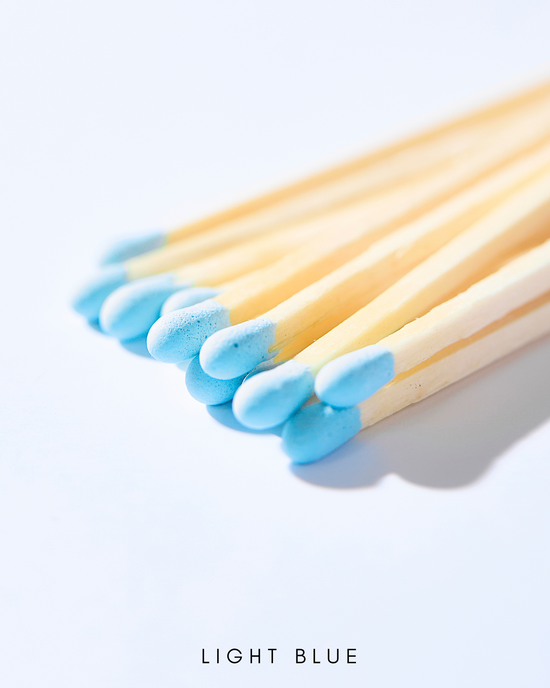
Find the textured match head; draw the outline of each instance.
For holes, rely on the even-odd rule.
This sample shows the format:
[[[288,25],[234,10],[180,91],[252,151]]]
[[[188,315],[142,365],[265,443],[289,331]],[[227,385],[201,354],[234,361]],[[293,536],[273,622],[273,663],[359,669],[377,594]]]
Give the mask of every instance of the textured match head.
[[[325,403],[335,407],[344,408],[356,405],[369,397],[394,378],[394,356],[386,347],[373,345],[342,356],[324,366],[318,374],[315,383],[315,391],[318,397]]]
[[[200,365],[199,356],[195,356],[189,363],[186,372],[185,380],[188,391],[195,399],[204,404],[209,405],[217,405],[225,403],[232,399],[236,391],[242,383],[243,377],[239,377],[231,380],[218,380],[207,375],[202,369]]]
[[[121,340],[133,339],[146,334],[153,324],[159,317],[162,304],[173,293],[181,289],[183,285],[176,282],[173,274],[164,274],[136,281],[123,286],[107,297],[100,311],[100,326],[104,332]]]
[[[247,427],[255,429],[267,429],[278,425],[284,422],[307,401],[313,392],[314,384],[314,378],[308,366],[294,361],[288,361],[272,369],[247,378],[241,387],[236,393],[233,402],[233,411],[236,418]]]
[[[166,233],[158,231],[121,239],[110,245],[102,254],[99,261],[100,265],[107,265],[115,263],[120,263],[142,254],[161,247],[166,243]]]
[[[176,363],[196,356],[209,336],[221,329],[230,327],[229,310],[216,301],[212,300],[207,300],[192,306],[167,313],[158,319],[150,329],[147,340],[147,344],[149,351],[153,357],[160,361],[168,363]]]
[[[291,459],[293,463],[304,464],[317,461],[333,451],[356,435],[362,429],[359,407],[354,407],[343,409],[336,409],[321,403],[315,403],[301,409],[284,425],[282,433],[282,448]]]
[[[249,373],[254,367],[274,356],[269,350],[275,340],[275,334],[276,324],[267,319],[259,318],[238,324],[216,333],[209,337],[202,347],[200,354],[202,368],[210,375],[219,379],[231,379]]]
[[[170,296],[164,303],[161,309],[161,316],[173,311],[192,306],[202,302],[208,299],[212,299],[221,292],[213,287],[190,287],[192,288],[183,289]]]
[[[128,282],[127,272],[123,265],[114,264],[104,268],[93,277],[83,284],[76,292],[72,299],[72,307],[80,314],[89,320],[98,320],[101,307],[106,298],[115,290]]]

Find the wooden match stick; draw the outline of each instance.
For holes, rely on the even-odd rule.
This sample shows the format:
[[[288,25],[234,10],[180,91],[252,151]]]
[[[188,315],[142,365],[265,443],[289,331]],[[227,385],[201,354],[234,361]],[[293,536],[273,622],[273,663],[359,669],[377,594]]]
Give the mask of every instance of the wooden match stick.
[[[98,274],[83,284],[73,298],[73,308],[88,319],[97,319],[102,305],[107,296],[119,287],[130,282],[175,270],[183,266],[206,258],[234,246],[272,232],[282,231],[296,226],[298,219],[282,218],[279,213],[279,220],[268,230],[252,216],[242,222],[225,224],[117,264],[107,266]],[[359,180],[346,178],[323,191],[323,205],[316,214],[314,206],[308,215],[312,220],[316,218],[322,222],[328,212],[337,211],[349,204],[375,197],[383,192],[398,188],[420,176],[436,171],[447,161],[458,158],[483,137],[483,131],[479,130],[474,133],[470,131],[458,132],[451,141],[446,141],[439,147],[432,144],[428,150],[406,151],[389,160],[384,160],[361,174]],[[528,113],[544,111],[548,106],[548,99]]]
[[[339,209],[344,205],[371,197],[375,194],[391,190],[414,179],[419,175],[436,169],[443,163],[469,154],[493,136],[503,136],[506,131],[513,138],[516,131],[526,131],[548,125],[550,99],[546,98],[520,113],[513,112],[497,122],[491,121],[451,132],[440,140],[431,141],[416,148],[402,150],[379,161],[354,175],[341,177],[325,188],[316,188],[309,194],[313,197],[301,196],[292,200],[292,204],[299,205],[303,210],[299,213],[269,209],[270,224],[267,228],[255,217],[250,217],[237,223],[218,226],[200,234],[176,242],[150,254],[135,258],[125,264],[129,279],[137,279],[175,269],[186,263],[201,259],[213,253],[250,238],[305,219],[319,217],[324,213]]]
[[[543,148],[488,177],[407,226],[374,243],[356,258],[351,260],[302,290],[293,289],[294,295],[260,317],[275,332],[268,351],[262,349],[260,360],[236,362],[244,369],[231,369],[222,375],[227,378],[246,373],[245,365],[252,367],[269,357],[268,353],[288,347],[284,354],[287,358],[297,353],[288,348],[296,338],[300,336],[299,346],[303,348],[353,314],[412,268],[438,249],[484,214],[499,204],[520,185],[530,182],[532,176],[546,172],[550,159],[550,147],[547,143]],[[322,246],[323,255],[336,256],[337,241],[345,246],[350,237],[335,240],[331,237],[328,250]],[[237,311],[233,301],[231,311],[231,323],[248,320],[250,313]],[[223,365],[231,365],[228,352],[234,351],[229,343],[224,349],[217,348],[216,357],[224,356]],[[229,336],[229,332],[225,332],[209,342],[209,346],[218,346],[223,337]],[[216,297],[217,301],[226,307],[233,293]],[[213,374],[214,370],[205,357],[206,372]],[[355,241],[351,246],[356,252],[364,247]],[[474,169],[478,170],[479,159],[472,162]],[[245,337],[246,324],[238,331]],[[232,358],[240,357],[240,351],[235,351]],[[502,150],[499,145],[498,155],[501,161]]]
[[[481,125],[474,131],[470,130],[460,131],[450,134],[448,139],[424,147],[404,151],[375,165],[352,178],[347,177],[333,184],[323,192],[321,206],[311,207],[310,217],[322,218],[323,214],[401,186],[423,174],[435,171],[441,166],[463,156],[466,151],[475,149],[476,145],[482,146],[485,139],[490,140],[501,131],[511,131],[523,121],[523,128],[528,131],[533,126],[536,130],[542,122],[548,121],[549,96],[519,114],[514,112],[495,123]],[[73,299],[73,308],[89,319],[97,319],[104,299],[117,288],[131,281],[170,271],[205,258],[239,243],[247,241],[267,232],[262,225],[249,216],[248,221],[235,224],[231,223],[209,230],[117,265],[110,265],[80,288]],[[296,218],[286,223],[280,218],[281,222],[275,224],[270,231],[277,231],[296,224]],[[307,203],[303,197],[300,203]]]
[[[550,333],[550,292],[516,310],[470,337],[453,344],[395,379],[359,406],[343,409],[336,409],[321,403],[309,405],[297,412],[285,425],[282,432],[283,448],[294,463],[308,463],[322,458],[350,439],[362,429],[370,426],[408,406],[419,401],[472,374],[541,337]]]
[[[306,341],[310,344],[365,306],[409,271],[485,215],[496,208],[511,195],[537,178],[550,173],[550,145],[546,145],[541,151],[501,171],[431,212],[373,245],[361,255],[295,295],[264,316],[277,323],[276,338],[271,351],[286,349],[279,360],[286,360],[303,349]],[[298,335],[301,340],[292,346]]]
[[[367,305],[278,368],[254,377],[239,390],[234,401],[235,412],[239,420],[248,426],[256,428],[271,427],[285,421],[307,400],[313,391],[315,377],[322,367],[343,355],[378,342],[437,305],[449,299],[496,270],[515,254],[547,239],[550,232],[550,173],[546,172],[472,225],[409,272]],[[201,364],[207,373],[212,374],[202,362],[203,353],[211,340],[208,340],[201,352]]]
[[[378,276],[369,293],[365,293],[364,281],[357,271],[355,283],[363,301],[357,306],[356,293],[349,290],[346,303],[336,301],[337,310],[332,321],[312,317],[321,324],[308,341],[305,333],[299,343],[300,347],[286,357],[293,355],[367,302],[368,295],[373,296],[403,273],[385,274],[380,261],[384,258],[395,263],[395,270],[401,270],[409,258],[414,259],[415,253],[396,263],[395,258],[411,246],[411,237],[405,232],[401,245],[390,242],[386,246],[386,253],[376,253],[374,242],[446,201],[451,204],[432,220],[438,224],[453,221],[480,205],[517,184],[548,162],[548,151],[545,146],[538,152],[539,145],[548,138],[548,120],[542,119],[528,129],[519,126],[514,138],[508,133],[494,137],[491,144],[466,160],[414,187],[409,187],[409,194],[390,196],[386,204],[370,206],[371,216],[352,208],[328,220],[327,233],[319,235],[306,246],[291,253],[269,266],[246,275],[232,284],[232,288],[192,311],[167,314],[150,330],[149,341],[151,354],[164,362],[175,362],[195,355],[208,336],[221,328],[242,323],[263,313],[263,319],[276,324],[276,338],[272,348],[285,346],[307,328],[304,312],[311,302],[310,291],[297,295],[305,288],[346,263],[373,245],[373,257],[378,255],[378,264],[367,257],[363,268]],[[509,165],[510,173],[503,172],[499,179],[453,203],[447,199]],[[244,369],[227,373],[229,378],[246,373]],[[434,230],[428,221],[424,233]],[[341,232],[337,220],[347,229]],[[521,156],[527,152],[527,158],[522,163]],[[326,309],[326,301],[318,307]]]
[[[468,128],[472,129],[489,122],[495,122],[506,116],[526,109],[547,97],[550,92],[550,83],[544,83],[426,130],[289,185],[165,233],[159,232],[119,242],[110,248],[103,256],[103,264],[121,262],[145,252],[180,241],[217,227],[230,226],[236,231],[239,224],[252,224],[264,231],[286,222],[301,219],[325,207],[323,198],[332,184],[342,179],[360,175],[366,169],[407,150],[418,149]]]
[[[546,239],[550,232],[550,174],[547,173],[520,191],[428,258],[368,305],[296,357],[296,360],[311,361],[313,370],[317,372],[327,362],[345,353],[378,341],[452,296],[459,293],[475,282],[494,271],[515,254]]]
[[[318,235],[331,237],[340,236],[341,232],[348,236],[364,235],[372,224],[373,218],[393,218],[400,212],[406,212],[426,196],[427,191],[432,196],[443,180],[439,169],[439,175],[433,172],[426,178],[422,176],[391,193],[379,194],[374,198],[353,205],[343,210],[327,213],[313,221],[306,222],[244,242],[172,272],[131,282],[121,286],[106,298],[100,310],[99,319],[102,330],[109,335],[124,339],[131,339],[147,333],[159,316],[164,302],[180,290],[198,286],[207,286],[211,288],[231,280],[235,281],[245,273],[249,275],[270,264],[296,249],[316,243]],[[383,235],[393,230],[396,225],[378,223],[378,234]],[[235,289],[243,285],[239,282],[234,284]]]
[[[330,255],[332,267],[355,254],[361,247],[390,234],[405,221],[431,209],[459,189],[466,187],[496,170],[499,174],[472,191],[470,203],[483,202],[502,192],[508,192],[517,184],[526,182],[531,174],[539,172],[550,160],[548,139],[550,135],[550,110],[540,130],[531,126],[527,135],[512,141],[508,131],[464,160],[450,162],[398,188],[310,220],[219,252],[208,258],[185,266],[174,272],[177,281],[199,285],[217,285],[232,280],[231,291],[250,294],[252,279],[236,280],[242,275],[275,262],[277,257],[287,253],[297,257],[303,253]],[[235,322],[250,318],[250,299],[233,306],[232,311]],[[224,288],[224,296],[220,296],[220,303],[235,303],[236,295],[225,294],[228,290]],[[346,245],[346,253],[337,258],[335,252],[342,245]],[[292,250],[307,242],[307,247],[298,254]],[[264,308],[269,295],[264,291],[261,295]],[[329,248],[318,247],[324,241],[329,242]],[[281,274],[281,263],[272,269]],[[257,272],[254,276],[263,274],[262,280],[266,285],[265,273]],[[295,283],[288,288],[296,289]]]
[[[178,268],[186,263],[201,259],[226,248],[259,235],[309,219],[323,218],[325,213],[340,209],[347,204],[370,198],[375,195],[391,190],[433,170],[437,171],[442,163],[462,157],[484,143],[485,138],[501,130],[496,127],[488,129],[486,124],[484,128],[470,129],[453,134],[451,140],[434,142],[420,150],[405,150],[352,177],[345,177],[322,191],[315,190],[314,199],[300,198],[300,206],[308,205],[310,210],[297,217],[292,213],[269,211],[271,221],[269,229],[252,217],[234,224],[218,226],[200,234],[181,240],[151,253],[133,259],[124,264],[130,279],[138,279]],[[548,122],[548,102],[537,107],[535,116]],[[509,126],[515,125],[518,120],[516,114]]]
[[[497,271],[450,300],[436,307],[426,314],[375,344],[338,358],[322,368],[315,381],[315,392],[319,399],[327,404],[338,407],[350,407],[358,404],[374,394],[389,381],[419,365],[442,350],[472,335],[550,291],[550,239],[516,258]]]

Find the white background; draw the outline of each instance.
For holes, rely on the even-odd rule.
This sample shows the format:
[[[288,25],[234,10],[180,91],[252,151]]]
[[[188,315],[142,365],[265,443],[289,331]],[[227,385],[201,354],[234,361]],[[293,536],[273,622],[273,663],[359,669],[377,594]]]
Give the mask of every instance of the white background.
[[[185,391],[182,372],[131,353],[86,326],[67,306],[72,290],[92,269],[99,250],[117,235],[172,225],[343,158],[473,104],[550,75],[550,6],[546,0],[392,1],[135,1],[4,0],[0,25],[1,366],[0,555],[0,684],[9,688],[129,688],[317,686],[539,688],[549,686],[550,341],[544,341],[366,432],[319,464],[293,471],[273,435],[245,434],[218,424]],[[200,648],[214,649],[278,647],[275,664],[200,665]],[[312,648],[357,648],[357,665],[310,665]],[[293,665],[295,647],[307,649],[308,664]]]

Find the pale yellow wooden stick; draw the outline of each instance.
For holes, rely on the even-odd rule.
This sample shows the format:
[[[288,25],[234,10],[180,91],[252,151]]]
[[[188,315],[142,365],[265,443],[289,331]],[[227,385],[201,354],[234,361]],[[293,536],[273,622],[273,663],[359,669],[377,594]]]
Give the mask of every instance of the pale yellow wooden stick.
[[[83,284],[74,295],[72,303],[75,310],[90,320],[97,320],[105,298],[118,287],[132,280],[167,272],[208,257],[231,246],[285,226],[289,227],[307,217],[314,217],[400,185],[416,177],[421,170],[426,172],[446,160],[460,154],[484,137],[485,132],[510,125],[514,121],[544,108],[550,96],[550,84],[493,109],[489,108],[484,115],[466,118],[463,125],[441,128],[441,136],[420,136],[421,143],[390,148],[394,152],[373,157],[373,162],[360,172],[347,175],[323,186],[321,192],[311,191],[288,199],[289,207],[276,203],[274,208],[265,207],[260,213],[267,213],[267,219],[245,211],[243,216],[226,222],[219,215],[213,227],[207,230],[208,220],[198,234],[194,232],[169,246],[152,250],[156,246],[162,246],[166,239],[164,235],[138,238],[135,242],[122,242],[105,261],[116,263]],[[130,260],[125,259],[145,252],[146,254]],[[499,115],[495,117],[488,116],[489,111]],[[512,105],[515,100],[519,106]]]
[[[314,390],[316,374],[328,363],[379,341],[496,270],[518,253],[547,239],[550,235],[550,171],[517,192],[414,268],[363,308],[279,367],[255,377],[241,387],[234,399],[235,414],[242,424],[255,428],[267,428],[284,422],[307,400]],[[263,353],[263,361],[268,355],[263,349],[275,340],[276,330],[268,319],[257,319],[255,330],[247,323],[232,330],[247,330],[247,338],[242,342],[242,332],[233,333],[229,330],[223,330],[210,337],[201,350],[201,365],[208,375],[223,377],[240,357],[227,346],[234,341],[240,347],[246,345],[242,358]],[[318,311],[319,322],[325,318],[321,307]],[[278,354],[279,359],[286,355],[284,350]],[[313,302],[310,307],[315,310],[317,303]],[[260,344],[259,334],[264,334]]]
[[[469,157],[468,166],[454,168],[434,179],[431,191],[427,186],[424,195],[417,193],[407,212],[397,203],[384,215],[371,215],[368,222],[364,216],[354,216],[354,209],[347,211],[342,215],[342,224],[348,231],[329,232],[325,235],[318,234],[317,239],[304,248],[291,253],[270,266],[247,275],[233,283],[217,300],[229,311],[231,323],[236,324],[265,313],[333,270],[338,268],[366,249],[374,242],[400,226],[430,211],[439,204],[476,182],[485,175],[498,169],[500,164],[510,161],[511,142],[500,142],[489,152],[483,151]]]
[[[332,361],[320,371],[315,380],[315,391],[319,399],[325,403],[340,408],[353,406],[362,402],[395,377],[406,372],[446,348],[488,326],[510,313],[550,291],[550,240],[512,260],[499,270],[485,278],[457,296],[444,303],[375,344],[363,348]]]
[[[300,204],[293,204],[294,198],[302,196],[307,197],[311,191],[319,188],[323,194],[327,186],[343,177],[352,175],[389,157],[408,149],[420,147],[467,127],[471,128],[490,121],[495,121],[511,113],[520,111],[531,106],[547,96],[550,92],[550,84],[546,82],[466,114],[368,153],[359,157],[245,202],[213,214],[205,218],[192,222],[160,235],[157,245],[171,244],[215,227],[255,217],[254,221],[266,229],[281,222],[281,217],[296,219],[303,216]],[[282,215],[277,212],[271,217],[270,210],[279,206],[282,210]]]
[[[550,162],[550,142],[526,155],[517,155],[518,151],[525,152],[525,147],[500,139],[489,149],[469,158],[465,165],[456,167],[429,180],[423,192],[419,186],[409,200],[405,197],[389,205],[381,216],[371,215],[369,222],[362,215],[357,223],[348,210],[347,232],[340,233],[332,228],[303,247],[267,267],[253,272],[235,280],[228,291],[212,298],[212,293],[198,299],[211,297],[203,305],[195,303],[192,311],[165,314],[150,330],[148,342],[151,354],[164,362],[176,362],[195,355],[207,338],[218,330],[247,321],[263,313],[262,319],[275,329],[273,349],[282,349],[280,361],[291,357],[357,310],[412,267],[501,200],[500,195],[509,193]],[[222,350],[222,358],[243,358],[230,341]],[[234,377],[246,373],[248,362],[240,362]],[[424,214],[412,227],[395,230],[401,225]],[[250,368],[264,359],[268,352],[260,351],[258,360],[251,363]],[[532,140],[522,128],[520,141]],[[450,197],[438,210],[427,212]],[[181,299],[177,297],[176,309],[181,308]],[[453,199],[454,194],[462,189],[467,189]],[[167,303],[169,312],[175,309]],[[336,268],[341,270],[329,276]]]
[[[455,298],[435,308],[423,317],[410,323],[397,332],[383,340],[378,344],[388,347],[394,356],[396,376],[407,371],[456,341],[466,338],[516,309],[550,291],[550,239],[526,252]]]
[[[433,194],[435,189],[441,186],[440,176],[432,173],[426,177],[419,175],[418,179],[393,192],[378,195],[374,198],[348,206],[343,210],[328,213],[313,221],[304,222],[237,245],[179,269],[174,274],[179,282],[200,286],[223,285],[222,290],[239,289],[240,284],[248,284],[251,280],[237,280],[241,275],[258,274],[260,269],[275,262],[281,258],[324,238],[336,236],[341,232],[351,237],[357,235],[357,231],[364,233],[371,226],[381,229],[372,233],[374,238],[391,232],[396,227],[396,223],[380,224],[387,220],[406,213],[428,194]],[[231,286],[229,280],[234,281]]]
[[[535,87],[458,117],[434,127],[393,143],[294,183],[197,221],[172,230],[167,236],[167,243],[172,243],[202,231],[253,213],[260,211],[318,187],[322,187],[341,177],[349,175],[409,148],[423,145],[454,131],[467,127],[471,127],[494,120],[535,104],[550,94],[550,83],[546,82]]]
[[[242,324],[213,334],[201,350],[201,364],[209,375],[230,379],[242,375],[274,353],[276,362],[287,360],[298,353],[296,360],[309,366],[314,375],[327,361],[320,357],[310,359],[305,356],[314,355],[329,337],[333,345],[337,326],[381,294],[404,275],[451,240],[457,241],[461,232],[474,237],[472,249],[485,241],[498,253],[498,240],[491,244],[492,229],[479,227],[479,218],[491,212],[524,185],[530,190],[542,179],[542,185],[550,180],[550,142],[543,148],[507,166],[410,224],[373,243],[356,257],[293,295],[255,320],[243,319]],[[384,306],[373,321],[369,310],[364,323],[382,322],[381,327],[390,325],[383,315],[414,294],[414,284],[411,293],[398,291],[398,283],[392,288],[398,296],[392,304],[390,297],[384,299]],[[352,350],[357,348],[350,333],[345,328],[335,348],[342,342],[351,342]],[[228,313],[232,324],[242,316],[233,303]],[[234,292],[214,298],[216,302],[226,307]],[[508,229],[505,222],[498,227],[505,243]],[[513,246],[523,239],[519,230],[513,233]],[[163,347],[171,344],[163,332],[159,332]],[[464,258],[466,280],[469,265],[475,258]],[[254,348],[250,346],[252,331],[259,344]],[[430,276],[418,268],[422,273],[419,284]],[[151,337],[151,341],[163,324],[159,323]],[[329,256],[337,254],[332,243],[333,251],[324,252]],[[154,356],[159,352],[152,344]],[[244,357],[243,350],[251,353]],[[196,315],[192,327],[196,327]]]
[[[313,218],[359,200],[393,188],[433,169],[447,160],[451,160],[467,153],[483,143],[485,139],[509,128],[511,132],[523,123],[522,128],[539,127],[541,122],[548,122],[549,97],[522,111],[510,113],[496,121],[485,121],[475,126],[451,132],[442,138],[415,148],[400,151],[352,175],[345,176],[320,189],[316,188],[306,194],[302,194],[282,204],[265,210],[269,220],[266,225],[257,215],[247,216],[235,222],[224,224],[130,260],[125,263],[126,271],[136,279],[171,270],[258,235],[308,218]]]
[[[120,286],[139,279],[168,272],[201,260],[234,246],[267,233],[254,222],[247,225],[221,226],[114,266],[110,266],[82,285],[73,298],[73,308],[89,319],[97,319],[102,311],[102,325],[108,333],[121,337],[136,336],[146,324],[140,317],[136,321],[138,304],[133,293],[125,292],[115,304],[111,301],[108,318],[102,307],[108,296]],[[476,149],[473,139],[465,148],[463,131],[452,141],[416,152],[407,151],[370,169],[358,187],[357,180],[346,180],[344,197],[340,187],[334,197],[334,189],[326,190],[324,211],[316,219],[323,224],[327,214],[363,200],[374,199],[381,194],[414,182],[418,177],[437,172],[447,165],[459,164],[466,151]],[[478,131],[476,135],[485,141],[476,148],[484,148],[505,132],[515,142],[518,127],[523,132],[538,131],[550,121],[550,97],[527,111],[510,117],[514,123],[486,125],[485,137]],[[147,310],[147,322],[156,315],[156,301],[164,294],[166,299],[173,288],[172,276],[147,287],[145,295],[138,286],[140,304],[153,290],[155,294]],[[258,263],[241,261],[248,271],[264,264],[268,251],[256,251]],[[295,222],[279,225],[273,232],[297,226]],[[125,324],[133,321],[132,326]],[[223,277],[224,281],[232,277]]]
[[[418,175],[437,169],[444,161],[461,156],[475,146],[482,144],[486,132],[466,130],[448,142],[439,142],[419,151],[404,151],[390,160],[386,160],[352,178],[346,177],[332,184],[320,195],[313,191],[309,210],[297,218],[294,213],[283,213],[282,208],[269,210],[270,223],[268,228],[255,217],[246,218],[241,221],[220,226],[127,261],[124,266],[131,278],[136,279],[175,269],[186,263],[201,259],[235,244],[279,228],[289,227],[302,220],[323,218],[324,214],[337,210],[348,204],[363,200],[411,181]],[[308,199],[301,197],[292,202],[303,207]]]
[[[199,260],[190,262],[174,271],[180,281],[191,281],[198,285],[217,284],[272,263],[301,246],[316,241],[316,237],[332,236],[338,233],[354,235],[364,230],[374,218],[378,221],[406,212],[428,193],[433,196],[434,192],[457,166],[463,166],[463,162],[447,162],[424,174],[418,174],[415,179],[392,190],[381,193],[310,220],[284,227],[259,237],[238,243]],[[128,262],[127,269],[130,281],[148,276],[154,260],[153,255]]]
[[[444,349],[412,369],[399,376],[369,399],[360,405],[361,416],[363,427],[367,427],[411,404],[417,402],[525,345],[550,332],[550,291],[472,335]]]
[[[550,333],[550,293],[547,293],[473,335],[445,349],[397,378],[360,405],[352,408],[336,409],[319,403],[304,407],[282,428],[283,448],[295,463],[308,463],[322,458],[354,436],[363,428],[367,428],[402,409],[422,400],[530,343]]]
[[[180,299],[194,299],[193,294],[181,293],[183,287],[208,285],[208,297],[215,293],[212,287],[274,261],[296,246],[309,246],[317,241],[317,235],[321,233],[329,238],[343,234],[347,237],[365,235],[373,225],[373,219],[378,219],[378,233],[386,234],[396,227],[395,223],[380,225],[380,218],[395,218],[415,208],[417,213],[423,209],[422,202],[433,198],[441,189],[442,184],[448,187],[448,173],[456,177],[455,166],[463,168],[465,164],[456,162],[454,166],[448,163],[449,170],[445,173],[439,166],[438,173],[432,172],[427,177],[419,175],[417,180],[407,183],[404,188],[392,193],[378,194],[368,201],[355,204],[345,210],[324,215],[315,222],[308,222],[292,228],[282,229],[259,238],[245,242],[200,261],[189,264],[175,272],[147,280],[137,280],[118,289],[104,300],[100,313],[100,324],[104,332],[122,339],[134,338],[147,333],[158,317],[163,302],[172,294],[178,301],[177,308],[181,308]],[[199,294],[200,301],[204,294]]]
[[[492,272],[519,251],[542,242],[550,233],[550,174],[545,174],[466,230],[411,271],[373,301],[298,355],[294,360],[310,367],[315,374],[328,362],[346,353],[375,343]]]
[[[441,185],[439,175],[448,168],[465,164],[457,160],[444,160],[416,175],[416,177],[391,191],[373,194],[364,201],[346,205],[344,209],[323,214],[315,220],[280,228],[272,232],[238,242],[230,241],[224,251],[217,229],[180,242],[172,247],[137,258],[107,271],[84,286],[81,292],[83,299],[78,295],[75,307],[89,317],[99,315],[101,327],[104,332],[122,339],[134,338],[146,333],[158,317],[161,306],[168,297],[184,287],[208,285],[212,287],[274,262],[320,233],[348,232],[364,232],[370,218],[382,214],[395,216],[397,210],[418,203],[417,196],[424,199],[426,184],[430,190],[434,184]],[[146,281],[144,279],[172,267],[179,269]],[[391,226],[383,231],[391,231]]]
[[[498,206],[517,190],[540,176],[548,177],[550,172],[550,144],[540,152],[521,161],[484,181],[428,214],[379,241],[358,257],[301,291],[263,316],[276,323],[275,341],[272,350],[284,349],[279,360],[285,360],[304,349],[305,343],[310,344],[365,306],[404,275],[479,219]],[[292,345],[297,336],[300,340]]]
[[[441,192],[456,188],[451,184],[463,179],[465,174],[470,175],[472,163],[488,160],[484,153],[459,165],[449,166],[416,180],[393,192],[378,195],[372,199],[351,205],[342,210],[325,215],[321,218],[291,227],[219,252],[208,258],[185,266],[174,273],[178,282],[200,286],[220,285],[228,280],[234,280],[231,292],[219,297],[222,304],[247,295],[247,307],[250,308],[250,285],[259,277],[267,286],[266,273],[257,268],[273,263],[283,255],[298,256],[292,249],[307,244],[303,252],[309,254],[311,261],[318,251],[315,246],[327,241],[332,249],[321,249],[328,254],[333,265],[356,253],[360,247],[392,232],[400,223],[434,205],[441,197]],[[512,177],[526,176],[531,168],[540,167],[546,159],[550,160],[545,148],[518,164],[521,169],[510,171]],[[340,259],[335,252],[338,247],[344,244],[350,247]],[[235,309],[234,318],[245,317],[251,313]],[[273,270],[281,279],[282,271],[280,262]],[[239,281],[235,278],[253,270],[257,271]],[[264,292],[261,302],[264,308],[269,299]],[[506,152],[498,148],[498,160]],[[491,164],[495,158],[491,152],[489,159]],[[229,290],[224,286],[224,292]]]

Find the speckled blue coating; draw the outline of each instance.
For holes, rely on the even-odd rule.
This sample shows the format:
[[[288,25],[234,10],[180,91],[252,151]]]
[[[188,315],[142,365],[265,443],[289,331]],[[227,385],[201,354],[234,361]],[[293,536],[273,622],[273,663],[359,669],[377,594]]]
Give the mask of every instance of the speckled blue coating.
[[[315,403],[301,409],[284,425],[282,433],[282,448],[291,459],[293,463],[304,464],[319,460],[336,449],[357,434],[362,429],[359,407],[354,407],[343,409],[336,409],[321,403]]]
[[[97,320],[104,300],[116,289],[127,283],[128,279],[124,266],[116,264],[105,267],[97,274],[81,286],[76,292],[71,302],[73,309],[89,320]]]
[[[199,356],[195,356],[190,362],[186,372],[185,380],[188,391],[196,400],[207,405],[218,405],[230,401],[243,380],[244,376],[229,380],[221,380],[210,377],[203,371],[200,365]]]
[[[313,394],[314,378],[308,366],[291,360],[277,367],[248,378],[237,392],[233,401],[233,411],[236,418],[247,427],[255,429],[265,429],[274,427],[286,421]]]
[[[175,364],[177,368],[184,372],[186,372],[190,364],[190,362],[194,359],[186,359],[184,360],[179,362]]]
[[[158,231],[122,239],[109,246],[102,254],[99,261],[100,265],[106,265],[123,262],[131,258],[163,246],[166,241],[166,233]]]
[[[218,295],[220,291],[214,288],[208,287],[191,287],[193,288],[183,289],[175,293],[165,301],[161,309],[161,316],[173,311],[191,306],[212,298]]]
[[[269,319],[259,318],[236,325],[215,333],[207,339],[202,348],[200,354],[201,365],[207,374],[219,379],[231,379],[248,373],[258,364],[276,355],[269,352],[269,347],[274,343],[276,324]]]
[[[182,288],[181,284],[176,283],[172,274],[164,274],[136,281],[119,288],[106,299],[100,311],[100,326],[104,332],[121,340],[131,339],[146,334],[150,328],[160,315],[160,309],[165,300],[173,293]]]
[[[368,398],[391,380],[395,376],[394,356],[385,346],[372,345],[340,357],[324,366],[318,374],[315,383],[315,392],[321,401],[335,407],[344,408],[356,405]]]
[[[161,362],[174,363],[193,357],[199,353],[200,348],[210,335],[219,330],[231,326],[228,309],[216,301],[208,300],[201,303],[163,315],[150,329],[147,342],[148,348],[152,356]]]

